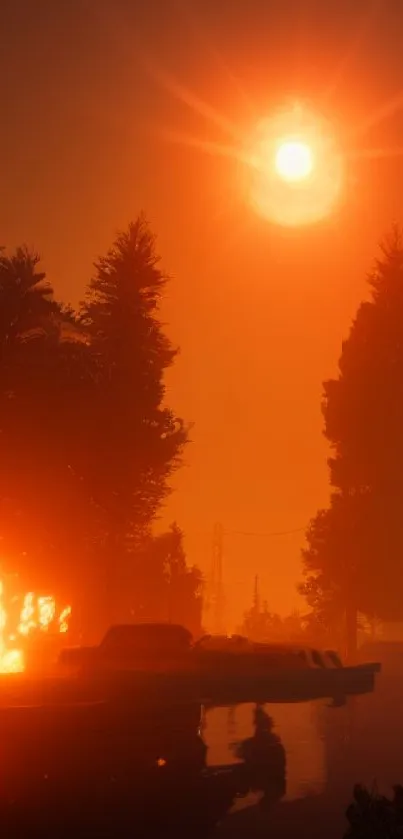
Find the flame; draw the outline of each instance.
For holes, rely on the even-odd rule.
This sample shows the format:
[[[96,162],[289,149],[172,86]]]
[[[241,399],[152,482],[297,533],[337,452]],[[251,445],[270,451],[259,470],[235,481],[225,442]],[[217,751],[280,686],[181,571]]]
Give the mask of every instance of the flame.
[[[11,673],[20,673],[24,671],[25,665],[24,655],[21,649],[13,649],[9,650],[5,650],[0,658],[0,674]]]
[[[6,638],[7,612],[4,603],[4,587],[2,582],[0,579],[0,673],[12,673],[21,672],[24,668],[24,659],[22,651],[17,649],[7,649]]]
[[[34,600],[34,594],[32,592],[25,594],[24,600],[24,604],[20,616],[20,621],[18,627],[18,632],[23,635],[28,635],[31,630],[35,628],[36,624],[33,619],[35,611]]]
[[[38,619],[39,625],[42,630],[47,631],[50,625],[53,621],[55,617],[55,610],[56,612],[55,602],[53,597],[48,596],[46,597],[39,597],[37,603],[38,601]]]
[[[53,596],[37,596],[33,591],[25,594],[16,629],[9,630],[9,618],[4,596],[4,585],[0,578],[0,674],[9,673],[17,673],[25,671],[25,659],[23,650],[13,645],[18,642],[18,637],[28,637],[33,631],[47,632],[53,625],[57,632],[65,634],[68,630],[68,620],[71,614],[71,606],[67,606],[57,615],[55,599]]]
[[[68,618],[70,617],[71,613],[71,606],[67,606],[62,612],[60,615],[58,620],[59,624],[59,629],[60,633],[64,633],[68,631]]]

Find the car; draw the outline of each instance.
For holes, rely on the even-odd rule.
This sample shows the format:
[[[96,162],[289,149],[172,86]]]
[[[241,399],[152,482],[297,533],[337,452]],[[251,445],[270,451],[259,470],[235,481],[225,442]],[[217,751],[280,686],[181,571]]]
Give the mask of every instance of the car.
[[[123,624],[111,626],[98,646],[65,648],[59,656],[59,664],[73,669],[137,669],[142,670],[157,669],[168,669],[179,665],[186,660],[190,653],[193,639],[191,633],[182,626],[174,624],[146,623],[142,624]]]

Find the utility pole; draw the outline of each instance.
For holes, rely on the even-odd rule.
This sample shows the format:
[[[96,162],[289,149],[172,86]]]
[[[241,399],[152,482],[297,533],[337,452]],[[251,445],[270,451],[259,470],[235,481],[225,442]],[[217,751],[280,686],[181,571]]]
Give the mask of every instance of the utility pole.
[[[220,523],[216,523],[213,530],[212,559],[210,587],[210,605],[212,609],[212,626],[214,634],[222,634],[224,630],[224,601],[223,578],[223,528]]]
[[[259,578],[257,574],[255,577],[254,589],[253,604],[253,609],[256,615],[260,614],[260,601],[259,582]]]

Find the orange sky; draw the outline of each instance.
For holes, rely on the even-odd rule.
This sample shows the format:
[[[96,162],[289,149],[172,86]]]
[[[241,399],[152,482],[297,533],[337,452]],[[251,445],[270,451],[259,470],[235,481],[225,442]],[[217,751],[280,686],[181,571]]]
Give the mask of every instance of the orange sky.
[[[403,81],[400,38],[403,10],[400,0],[292,0],[221,0],[151,0],[147,3],[124,0],[2,0],[0,11],[0,162],[1,166],[0,239],[10,246],[25,240],[39,249],[57,294],[75,303],[80,297],[94,256],[108,247],[116,231],[144,208],[156,233],[164,264],[173,277],[163,309],[173,339],[182,352],[168,379],[169,402],[194,426],[185,466],[175,480],[176,489],[163,521],[175,519],[185,529],[189,560],[209,570],[213,523],[220,520],[228,531],[279,531],[303,527],[327,497],[326,445],[321,435],[321,381],[335,372],[342,339],[365,289],[365,276],[381,236],[395,218],[401,218],[402,157],[350,160],[344,204],[334,217],[312,229],[285,231],[257,218],[246,201],[244,175],[238,162],[167,141],[165,132],[175,132],[211,142],[229,143],[223,129],[182,102],[144,67],[143,54],[162,76],[170,75],[245,133],[291,95],[301,97],[334,121],[335,129],[344,136],[393,99],[396,107],[355,142],[357,148],[398,148],[402,131]],[[228,535],[225,542],[225,574],[229,626],[234,625],[251,599],[254,573],[260,574],[262,592],[272,608],[285,612],[299,602],[295,590],[303,533],[269,538]]]

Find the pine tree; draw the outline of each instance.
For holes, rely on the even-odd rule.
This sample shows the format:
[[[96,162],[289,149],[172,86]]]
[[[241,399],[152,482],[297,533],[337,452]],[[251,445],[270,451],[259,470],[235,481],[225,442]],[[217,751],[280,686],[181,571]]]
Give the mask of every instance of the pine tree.
[[[105,588],[111,619],[118,617],[120,581],[126,565],[135,562],[137,548],[148,531],[169,491],[169,478],[178,465],[187,436],[185,425],[165,404],[164,372],[173,363],[176,353],[163,329],[158,309],[168,279],[160,267],[154,238],[144,218],[140,217],[120,234],[107,254],[98,260],[81,312],[82,321],[90,337],[95,374],[95,388],[88,406],[87,429],[90,441],[82,463],[82,475],[92,488],[93,497],[102,510],[104,526]]]
[[[33,336],[37,336],[47,330],[51,322],[51,315],[56,313],[58,308],[53,298],[53,290],[47,281],[44,273],[37,270],[40,257],[26,247],[18,247],[14,253],[7,255],[4,248],[0,249],[0,349],[2,363],[15,350],[17,345],[25,343]]]

